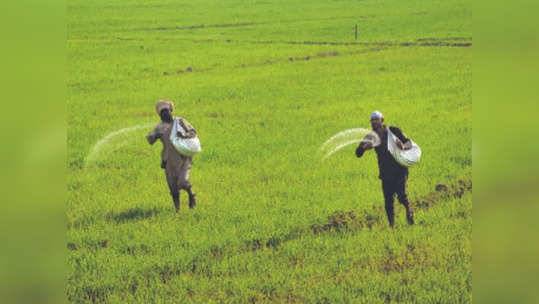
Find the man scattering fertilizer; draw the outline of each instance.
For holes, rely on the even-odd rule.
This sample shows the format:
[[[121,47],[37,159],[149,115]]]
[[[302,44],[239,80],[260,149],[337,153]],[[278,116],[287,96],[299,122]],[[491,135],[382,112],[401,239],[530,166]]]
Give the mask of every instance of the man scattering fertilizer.
[[[188,181],[190,170],[192,163],[192,157],[187,156],[180,154],[172,142],[170,138],[174,120],[172,114],[174,107],[173,103],[168,100],[161,100],[156,103],[156,113],[160,116],[161,120],[153,130],[146,137],[150,145],[153,145],[159,138],[164,146],[161,154],[162,158],[161,168],[165,169],[167,183],[177,212],[179,211],[180,205],[180,189],[186,190],[189,196],[189,207],[194,208],[196,204],[195,193],[192,192],[190,182]],[[178,118],[183,128],[182,132],[184,137],[196,137],[196,130],[183,118]]]
[[[411,140],[405,136],[399,128],[393,126],[387,127],[383,124],[384,120],[383,114],[376,110],[371,116],[370,122],[373,130],[380,139],[380,145],[374,147],[373,142],[367,137],[360,143],[355,152],[358,159],[363,155],[365,151],[374,148],[377,155],[379,171],[379,177],[382,182],[382,186],[385,202],[385,208],[389,224],[393,229],[394,225],[394,196],[397,195],[399,201],[406,209],[407,220],[410,225],[414,225],[414,218],[406,192],[408,173],[408,168],[398,163],[393,157],[388,149],[388,128],[400,141],[396,141],[397,146],[401,149],[407,150],[411,148]]]

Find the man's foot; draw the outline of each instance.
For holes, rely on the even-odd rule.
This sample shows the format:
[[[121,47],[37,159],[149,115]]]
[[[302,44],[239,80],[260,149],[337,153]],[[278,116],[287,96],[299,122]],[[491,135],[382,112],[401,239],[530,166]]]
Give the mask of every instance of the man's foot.
[[[413,212],[409,209],[407,209],[406,212],[407,220],[409,225],[413,225],[414,223],[414,216]]]
[[[388,219],[389,225],[393,230],[394,228],[394,217],[389,217]]]
[[[189,206],[191,209],[195,207],[196,205],[196,200],[195,193],[191,193],[189,196]]]

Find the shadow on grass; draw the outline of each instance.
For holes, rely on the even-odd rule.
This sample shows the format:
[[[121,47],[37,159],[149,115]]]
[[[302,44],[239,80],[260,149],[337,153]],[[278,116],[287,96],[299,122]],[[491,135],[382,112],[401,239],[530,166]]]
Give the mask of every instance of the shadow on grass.
[[[131,208],[126,211],[121,212],[116,214],[110,212],[107,216],[107,220],[116,222],[117,223],[123,223],[131,221],[136,221],[152,217],[152,216],[156,215],[161,211],[156,207],[149,209],[145,209],[138,207],[134,208]]]

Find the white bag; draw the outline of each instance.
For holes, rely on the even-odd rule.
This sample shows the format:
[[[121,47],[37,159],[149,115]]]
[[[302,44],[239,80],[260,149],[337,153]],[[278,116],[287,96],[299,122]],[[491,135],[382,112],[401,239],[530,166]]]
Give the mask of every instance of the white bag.
[[[391,154],[396,161],[403,166],[410,167],[419,163],[421,156],[422,151],[420,147],[414,142],[410,138],[410,142],[412,146],[410,149],[406,150],[399,149],[395,142],[399,139],[388,129],[388,149]]]
[[[201,151],[201,147],[200,142],[197,136],[193,138],[183,138],[177,135],[178,130],[182,130],[186,132],[180,124],[178,118],[175,118],[173,124],[172,131],[171,129],[170,139],[173,145],[182,155],[189,156],[193,156]]]

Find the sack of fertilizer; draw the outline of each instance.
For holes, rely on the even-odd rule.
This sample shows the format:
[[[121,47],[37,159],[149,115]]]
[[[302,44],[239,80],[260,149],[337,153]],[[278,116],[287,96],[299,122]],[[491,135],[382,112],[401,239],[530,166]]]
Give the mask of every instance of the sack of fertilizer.
[[[173,124],[172,131],[171,129],[170,139],[173,145],[178,151],[181,154],[185,156],[193,156],[201,151],[201,147],[200,142],[196,133],[192,127],[184,120],[186,119],[175,118]]]
[[[393,134],[388,127],[388,149],[391,154],[396,161],[403,166],[410,167],[419,163],[421,156],[422,151],[420,147],[414,142],[410,139],[411,148],[406,150],[401,149],[398,147],[396,142],[400,140]]]

